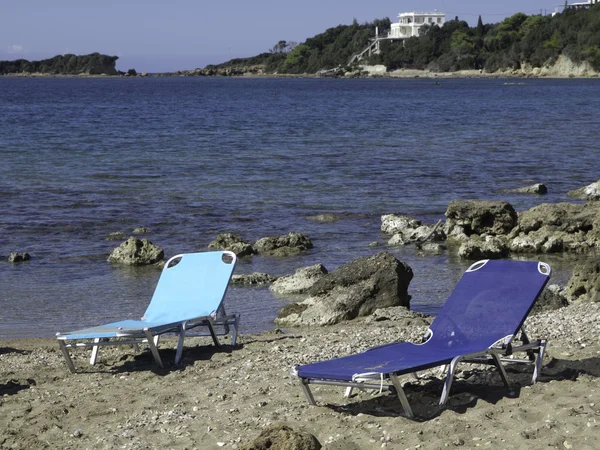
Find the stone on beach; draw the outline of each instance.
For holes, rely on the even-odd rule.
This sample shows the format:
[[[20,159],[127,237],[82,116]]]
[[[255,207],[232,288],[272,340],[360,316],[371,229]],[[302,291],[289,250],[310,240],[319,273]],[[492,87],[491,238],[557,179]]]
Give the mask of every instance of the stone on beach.
[[[298,294],[306,292],[311,287],[323,276],[328,273],[327,269],[321,264],[317,264],[312,266],[301,268],[296,270],[295,274],[278,278],[270,287],[271,291],[278,294]]]
[[[470,260],[491,259],[498,259],[506,257],[508,254],[508,248],[504,239],[500,237],[492,236],[486,236],[482,238],[474,237],[461,244],[458,251],[459,257]]]
[[[537,183],[532,185],[520,188],[507,190],[504,192],[511,193],[528,194],[541,195],[545,195],[548,191],[547,186],[541,183]]]
[[[596,259],[593,261],[576,265],[573,271],[573,275],[570,279],[567,286],[566,291],[568,297],[574,300],[585,300],[595,302],[600,302],[600,259]]]
[[[23,262],[28,261],[31,259],[30,254],[26,252],[11,252],[8,257],[8,262],[13,263]]]
[[[231,233],[222,233],[217,236],[217,238],[208,245],[208,249],[219,250],[227,250],[233,252],[239,257],[250,256],[256,253],[254,247],[250,244],[246,242],[240,237]]]
[[[303,234],[295,232],[291,232],[287,235],[261,238],[253,244],[259,254],[265,255],[282,257],[296,255],[313,247],[311,239],[307,236]]]
[[[597,181],[586,186],[575,190],[569,191],[568,194],[571,197],[575,198],[579,198],[587,200],[600,200],[600,180]]]
[[[450,203],[445,214],[447,219],[446,224],[446,233],[450,244],[454,241],[463,242],[473,235],[489,235],[494,236],[507,234],[514,228],[517,223],[517,214],[513,207],[508,202],[502,201],[466,200],[457,200]]]
[[[147,265],[154,264],[164,259],[164,250],[146,239],[141,240],[135,237],[131,237],[114,250],[108,257],[108,262],[129,265]]]
[[[381,216],[381,231],[392,236],[388,241],[388,245],[405,245],[406,243],[422,241],[429,237],[432,241],[443,241],[446,237],[442,228],[436,228],[436,225],[425,225],[420,221],[416,219],[404,216],[400,216],[393,214],[389,214]]]
[[[275,322],[281,326],[324,325],[328,325],[369,315],[379,308],[402,306],[410,308],[410,297],[407,292],[409,284],[413,277],[412,269],[405,263],[400,261],[388,252],[381,252],[373,256],[359,258],[320,278],[307,292],[308,298],[301,302],[288,305],[281,309]]]
[[[307,432],[298,431],[288,426],[281,424],[273,424],[266,427],[251,443],[240,446],[238,450],[319,450],[322,446],[315,436]]]
[[[236,285],[264,286],[272,283],[278,279],[278,277],[267,274],[267,273],[256,272],[251,274],[233,274],[231,280],[231,284]]]

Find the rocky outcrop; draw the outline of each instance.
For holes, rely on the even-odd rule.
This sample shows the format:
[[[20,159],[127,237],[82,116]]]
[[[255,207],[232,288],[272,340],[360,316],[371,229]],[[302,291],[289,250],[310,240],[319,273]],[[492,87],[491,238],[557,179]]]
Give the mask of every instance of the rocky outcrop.
[[[164,259],[164,253],[163,249],[155,245],[146,239],[141,240],[131,236],[126,242],[122,243],[119,247],[115,248],[108,258],[108,262],[127,265],[145,265],[154,264]]]
[[[513,207],[509,203],[502,201],[464,200],[457,200],[450,203],[445,214],[447,219],[445,229],[449,244],[459,244],[468,240],[471,236],[476,235],[483,236],[487,235],[492,236],[504,235],[510,232],[514,228],[517,223],[517,214]]]
[[[30,254],[26,252],[11,252],[8,257],[8,262],[13,263],[23,262],[28,261],[31,259]]]
[[[254,243],[255,250],[260,254],[265,255],[282,257],[296,255],[313,247],[311,239],[307,236],[300,233],[292,232],[287,235],[272,237],[265,237],[260,239]]]
[[[251,274],[233,274],[231,280],[231,284],[235,285],[258,286],[263,286],[268,285],[279,279],[275,276],[264,273],[256,272]]]
[[[239,450],[318,450],[322,448],[320,443],[315,436],[309,433],[295,430],[283,424],[273,424],[264,428],[258,437],[250,443],[239,446]]]
[[[340,267],[335,271],[325,275],[316,282],[307,292],[308,298],[302,302],[290,304],[279,311],[276,323],[283,326],[319,325],[327,325],[368,315],[377,309],[395,306],[410,307],[410,297],[407,291],[413,276],[412,269],[407,264],[400,261],[388,252],[382,252],[370,257],[363,257]]]
[[[467,241],[463,242],[459,248],[458,253],[459,257],[469,260],[492,259],[499,259],[508,256],[509,250],[507,245],[505,239],[495,236],[485,236],[483,237],[475,236]]]
[[[510,250],[515,253],[553,253],[565,251],[579,253],[586,252],[596,248],[600,248],[600,206],[595,203],[581,204],[559,203],[557,204],[542,204],[519,214],[518,223],[508,236],[510,240]]]
[[[544,290],[536,302],[532,311],[533,314],[560,309],[569,305],[568,301],[565,294],[565,290],[558,285],[549,285]]]
[[[570,197],[583,199],[588,200],[600,200],[600,180],[597,181],[579,189],[574,190],[567,192]]]
[[[246,242],[240,237],[231,233],[222,233],[217,236],[217,238],[208,245],[208,249],[219,250],[227,250],[233,252],[239,257],[250,256],[256,253],[254,247],[250,244]]]
[[[505,192],[509,193],[528,194],[543,195],[547,194],[548,190],[544,184],[540,183],[537,183],[530,186],[514,189],[506,190]]]
[[[381,232],[392,236],[388,241],[388,245],[404,245],[408,243],[421,242],[427,239],[435,241],[441,241],[445,240],[445,234],[442,228],[435,225],[429,226],[416,219],[404,216],[390,214],[381,216]]]
[[[323,276],[328,273],[327,269],[321,264],[317,264],[308,267],[297,269],[294,275],[284,276],[277,279],[270,287],[271,291],[277,294],[299,294],[304,293],[318,281]]]
[[[571,300],[585,300],[595,302],[600,302],[600,258],[592,261],[576,265],[573,271],[573,274],[567,285],[566,294]]]

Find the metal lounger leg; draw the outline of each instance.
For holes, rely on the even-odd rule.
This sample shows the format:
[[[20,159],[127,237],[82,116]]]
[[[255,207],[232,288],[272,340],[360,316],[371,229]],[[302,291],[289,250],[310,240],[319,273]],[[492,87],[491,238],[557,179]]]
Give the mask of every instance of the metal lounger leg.
[[[462,358],[459,356],[454,358],[448,366],[448,368],[442,394],[440,400],[439,405],[445,405],[448,399],[450,391],[454,376],[454,372],[457,364],[459,363]]]
[[[74,365],[67,348],[63,340],[58,340],[59,345],[64,356],[66,361],[66,363],[69,369],[72,373],[76,373],[76,370]]]
[[[391,374],[390,379],[396,391],[396,395],[397,395],[404,410],[406,415],[410,418],[414,418],[414,415],[407,398],[402,387],[398,376]]]
[[[157,345],[158,339],[155,340],[155,337],[153,337],[151,333],[148,329],[144,329],[144,332],[146,336],[150,349],[155,360],[160,367],[163,368],[163,364],[159,354],[158,352]],[[156,336],[157,339],[159,337],[157,336]]]
[[[350,398],[352,394],[353,390],[353,387],[349,386],[348,386],[345,391],[344,396],[346,398]]]
[[[97,358],[99,349],[99,345],[94,345],[92,348],[92,350],[90,358],[90,365],[95,365]],[[95,343],[101,342],[100,341],[101,339],[100,338],[96,338],[92,341]]]
[[[231,345],[235,347],[236,346],[238,331],[239,323],[240,319],[240,315],[236,313],[234,317],[233,330],[231,334]]]
[[[534,367],[534,370],[532,378],[532,384],[533,384],[537,381],[537,377],[540,375],[547,342],[544,338],[540,342],[539,350],[536,359]]]
[[[313,396],[311,391],[308,385],[309,383],[307,380],[303,379],[301,381],[301,386],[309,404],[312,405],[316,405],[316,403]]]
[[[209,331],[214,343],[216,347],[220,346],[220,344],[217,337],[215,332],[211,321],[210,320],[207,322],[207,326],[209,330]]]
[[[507,389],[510,391],[510,383],[509,383],[507,374],[504,367],[498,354],[494,352],[490,352],[492,359],[493,357],[494,364],[497,368],[504,383]]]
[[[180,363],[182,356],[183,347],[186,329],[185,325],[183,325],[180,330],[178,342],[175,359],[175,364],[177,365]]]

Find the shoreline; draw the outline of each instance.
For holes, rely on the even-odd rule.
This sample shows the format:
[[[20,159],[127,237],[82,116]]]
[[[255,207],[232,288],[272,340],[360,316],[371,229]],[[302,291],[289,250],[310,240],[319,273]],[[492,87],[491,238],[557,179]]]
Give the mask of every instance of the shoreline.
[[[343,397],[343,387],[314,387],[317,406],[308,406],[297,380],[288,374],[292,365],[340,356],[397,340],[416,340],[425,331],[428,321],[385,320],[363,319],[326,327],[294,329],[284,333],[277,331],[239,337],[239,346],[215,348],[207,338],[186,338],[182,366],[173,366],[175,339],[165,339],[160,348],[166,365],[162,371],[156,367],[148,350],[137,353],[128,346],[102,348],[97,366],[88,366],[85,352],[77,352],[76,363],[81,373],[69,374],[55,339],[0,340],[0,404],[4,413],[0,419],[0,442],[6,448],[150,448],[167,447],[209,449],[237,449],[250,442],[268,425],[281,424],[313,434],[327,450],[397,448],[492,447],[513,448],[593,448],[600,423],[600,389],[600,345],[597,332],[600,304],[576,302],[562,309],[529,317],[526,323],[532,338],[549,338],[547,355],[539,382],[530,386],[531,368],[509,368],[508,373],[516,394],[509,395],[495,372],[482,366],[461,366],[447,406],[441,410],[437,404],[443,383],[435,371],[423,372],[420,380],[402,377],[408,398],[419,419],[407,420],[395,395],[356,392],[350,400]]]

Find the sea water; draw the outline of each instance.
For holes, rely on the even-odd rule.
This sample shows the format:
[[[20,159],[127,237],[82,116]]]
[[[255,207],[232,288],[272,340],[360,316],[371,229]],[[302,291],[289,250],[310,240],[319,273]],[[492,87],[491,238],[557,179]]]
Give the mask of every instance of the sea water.
[[[273,79],[162,77],[137,78],[0,78],[0,258],[0,338],[53,336],[55,332],[143,315],[160,273],[155,267],[123,267],[106,262],[108,254],[123,241],[105,240],[113,232],[123,232],[126,239],[137,226],[152,230],[143,236],[164,249],[167,257],[182,252],[202,251],[219,233],[232,232],[251,242],[262,237],[301,232],[313,239],[314,249],[299,256],[284,258],[257,256],[240,260],[234,273],[266,272],[275,275],[291,274],[298,268],[321,263],[330,271],[361,256],[387,250],[412,266],[415,275],[409,289],[413,309],[435,314],[468,264],[450,253],[422,256],[412,247],[390,248],[380,230],[381,214],[398,213],[432,224],[443,218],[449,202],[459,199],[507,200],[519,211],[546,202],[572,201],[565,193],[600,179],[598,124],[600,105],[600,80],[420,79]],[[227,309],[242,313],[241,332],[259,332],[272,328],[276,311],[288,301],[273,296],[267,288],[231,287],[226,296]],[[540,257],[555,267],[554,282],[565,283],[578,257]],[[550,192],[544,196],[509,194],[504,191],[538,182],[546,183]],[[10,251],[30,252],[32,260],[14,265],[5,261]],[[316,222],[309,217],[326,213],[339,217],[336,222]]]

